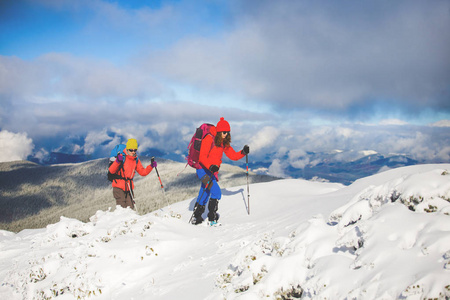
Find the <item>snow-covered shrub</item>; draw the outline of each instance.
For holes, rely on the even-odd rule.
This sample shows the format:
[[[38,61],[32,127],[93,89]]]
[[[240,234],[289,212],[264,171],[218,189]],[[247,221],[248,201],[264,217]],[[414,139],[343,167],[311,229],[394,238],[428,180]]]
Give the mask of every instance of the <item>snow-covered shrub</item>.
[[[285,300],[292,299],[300,299],[303,293],[303,290],[300,285],[295,285],[297,286],[290,286],[290,287],[286,289],[282,288],[275,293],[273,295],[275,299]]]
[[[377,186],[370,186],[355,196],[349,203],[334,211],[330,216],[329,221],[335,223],[339,223],[339,227],[342,228],[356,223],[356,222],[370,218],[380,207],[389,203],[401,203],[407,207],[412,211],[432,213],[439,211],[447,212],[450,208],[450,182],[447,170],[435,170],[416,174],[408,175],[388,181],[381,185]]]
[[[291,239],[285,238],[273,238],[273,233],[266,233],[249,243],[242,246],[244,247],[231,262],[227,270],[219,275],[216,279],[216,286],[222,289],[227,293],[241,293],[245,292],[255,285],[263,285],[264,279],[277,257],[281,257],[285,251],[285,247]]]

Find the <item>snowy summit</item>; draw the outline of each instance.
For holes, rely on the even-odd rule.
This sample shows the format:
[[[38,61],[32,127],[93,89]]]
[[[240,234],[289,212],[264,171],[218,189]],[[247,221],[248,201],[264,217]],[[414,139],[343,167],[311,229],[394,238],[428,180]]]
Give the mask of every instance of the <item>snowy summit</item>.
[[[0,231],[0,299],[297,299],[449,299],[450,292],[450,163],[399,168],[358,180],[349,186],[333,183],[288,179],[250,185],[250,214],[248,214],[246,185],[225,189],[219,204],[222,226],[209,227],[205,223],[195,226],[188,223],[195,200],[189,199],[142,216],[129,209],[117,208],[113,211],[99,211],[86,223],[62,217],[59,222],[40,229],[29,229],[16,233]]]

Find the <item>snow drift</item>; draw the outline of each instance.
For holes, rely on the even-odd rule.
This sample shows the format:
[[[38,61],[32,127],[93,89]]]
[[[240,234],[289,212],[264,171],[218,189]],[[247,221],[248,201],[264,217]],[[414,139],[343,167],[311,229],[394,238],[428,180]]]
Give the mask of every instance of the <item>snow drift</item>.
[[[191,215],[194,199],[190,199],[142,216],[129,209],[118,208],[113,211],[99,211],[86,223],[63,217],[59,222],[40,229],[24,230],[16,234],[5,231],[0,232],[0,298],[5,299],[150,299],[361,299],[418,299],[429,298],[448,299],[450,295],[450,183],[449,164],[404,167],[358,180],[348,187],[338,184],[289,179],[250,185],[251,215],[247,214],[247,195],[245,186],[225,189],[218,208],[223,226],[209,227],[205,225],[194,226],[187,223]]]

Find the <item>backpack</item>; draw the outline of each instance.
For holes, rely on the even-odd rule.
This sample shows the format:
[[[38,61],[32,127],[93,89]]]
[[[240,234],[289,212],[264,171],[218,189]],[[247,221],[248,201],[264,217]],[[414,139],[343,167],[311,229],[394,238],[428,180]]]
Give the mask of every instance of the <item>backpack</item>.
[[[124,144],[118,144],[112,149],[109,160],[108,170],[108,174],[107,176],[108,180],[112,182],[113,181],[116,179],[124,179],[123,177],[117,174],[112,174],[109,170],[109,168],[111,165],[116,159],[118,154],[120,153],[124,155],[124,162],[126,158],[125,148],[126,150],[126,145]],[[136,162],[138,162],[139,158],[138,159],[137,157]],[[122,166],[123,168],[123,164],[122,162]]]
[[[210,129],[215,126],[214,125],[206,123],[205,123],[196,129],[196,131],[192,137],[190,142],[188,146],[188,155],[185,159],[187,160],[187,164],[196,169],[201,169],[202,167],[199,162],[199,157],[202,140],[207,136],[205,135],[211,134]]]

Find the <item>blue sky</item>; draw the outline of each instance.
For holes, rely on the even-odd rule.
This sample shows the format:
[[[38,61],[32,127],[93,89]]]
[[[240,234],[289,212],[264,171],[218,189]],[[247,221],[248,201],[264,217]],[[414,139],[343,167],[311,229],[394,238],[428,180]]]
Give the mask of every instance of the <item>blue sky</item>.
[[[5,0],[0,5],[0,129],[5,137],[0,148],[4,157],[15,156],[5,151],[13,144],[41,155],[64,147],[66,151],[102,157],[112,144],[131,137],[138,138],[142,150],[153,148],[182,154],[194,128],[204,122],[216,123],[223,115],[231,124],[235,149],[249,143],[254,159],[269,157],[291,157],[290,165],[297,165],[307,151],[360,150],[407,154],[417,159],[448,162],[450,158],[450,2],[442,0],[424,1],[273,1],[231,0],[189,1],[15,0]]]

